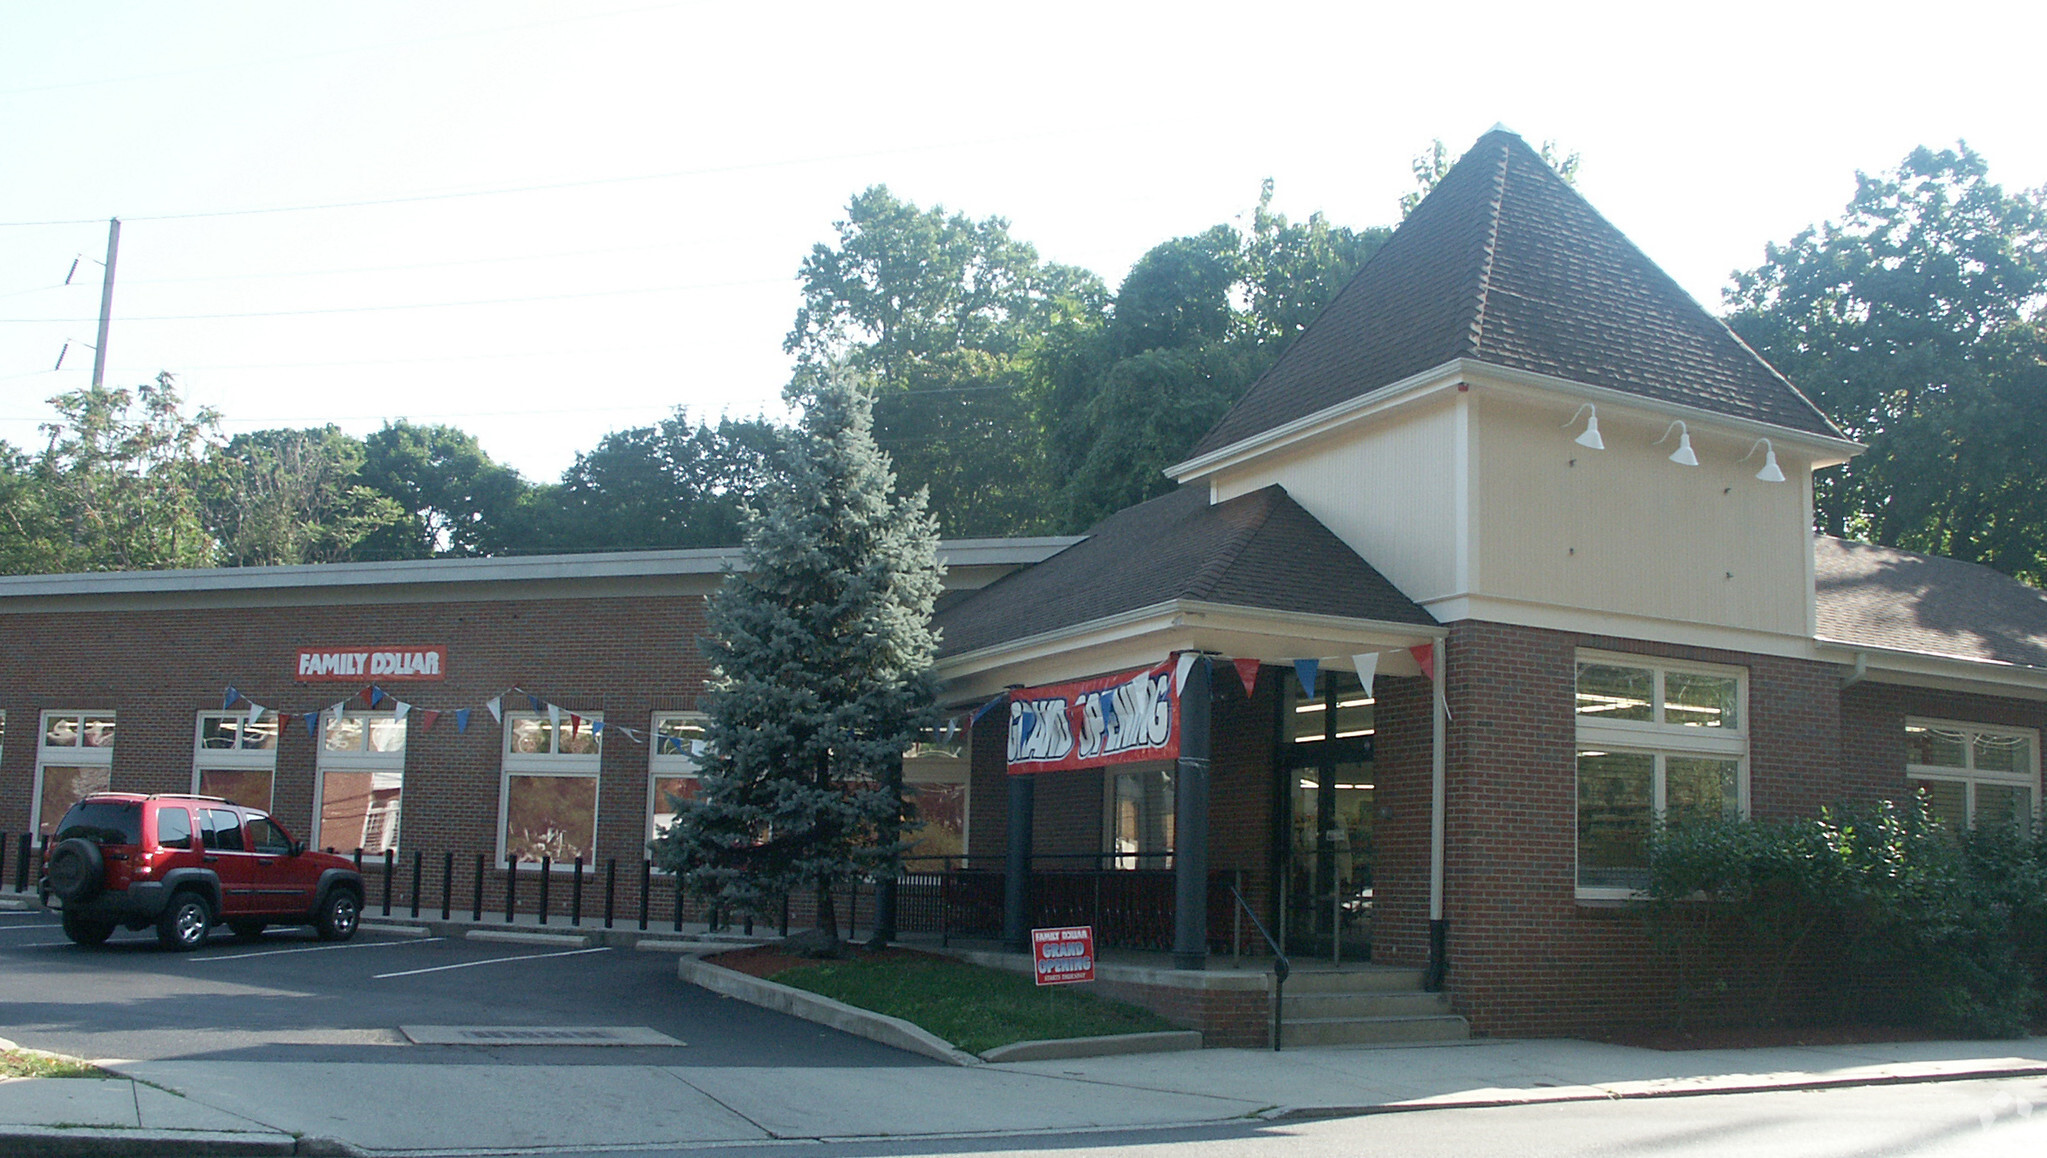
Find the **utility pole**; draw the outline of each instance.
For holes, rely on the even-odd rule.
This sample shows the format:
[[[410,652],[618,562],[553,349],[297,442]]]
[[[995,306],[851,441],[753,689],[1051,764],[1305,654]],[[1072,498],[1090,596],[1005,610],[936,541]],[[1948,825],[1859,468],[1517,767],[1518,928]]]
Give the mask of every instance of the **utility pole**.
[[[111,221],[104,273],[95,358],[91,381],[92,387],[98,388],[103,385],[111,318],[111,305],[121,221],[114,217]]]

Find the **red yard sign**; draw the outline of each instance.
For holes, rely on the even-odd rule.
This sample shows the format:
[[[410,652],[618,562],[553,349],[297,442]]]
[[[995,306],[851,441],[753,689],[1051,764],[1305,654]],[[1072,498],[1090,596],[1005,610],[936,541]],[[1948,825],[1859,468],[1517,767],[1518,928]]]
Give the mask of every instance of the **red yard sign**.
[[[1095,980],[1095,959],[1094,932],[1092,926],[1034,929],[1031,934],[1032,940],[1034,973],[1037,984],[1042,985],[1088,982]]]

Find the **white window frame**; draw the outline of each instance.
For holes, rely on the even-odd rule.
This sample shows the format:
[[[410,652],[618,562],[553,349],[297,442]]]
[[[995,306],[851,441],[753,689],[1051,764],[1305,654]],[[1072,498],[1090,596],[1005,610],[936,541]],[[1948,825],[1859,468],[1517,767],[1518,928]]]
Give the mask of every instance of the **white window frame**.
[[[539,776],[589,779],[592,783],[593,806],[590,847],[585,858],[586,867],[597,862],[602,820],[601,763],[604,713],[578,714],[582,728],[595,732],[598,751],[589,753],[520,753],[512,751],[515,720],[550,720],[549,712],[505,712],[501,722],[501,766],[499,804],[496,828],[496,866],[505,866],[507,854],[506,828],[509,816],[510,781],[513,776]],[[550,866],[553,872],[573,872],[573,858]],[[539,871],[539,862],[521,860],[517,866],[521,871]],[[550,748],[559,748],[558,731],[550,728]],[[570,726],[569,712],[559,714],[562,727]]]
[[[1667,810],[1667,759],[1694,757],[1735,761],[1738,816],[1750,815],[1749,705],[1750,675],[1746,668],[1675,660],[1640,654],[1579,649],[1573,663],[1573,704],[1576,732],[1573,754],[1573,886],[1580,900],[1621,900],[1639,897],[1640,891],[1623,886],[1590,886],[1579,883],[1577,766],[1588,751],[1653,756],[1652,817],[1659,822]],[[1652,673],[1652,720],[1605,720],[1576,712],[1577,673],[1581,664],[1632,668]],[[1664,722],[1666,675],[1676,672],[1735,679],[1738,727],[1708,727]]]
[[[249,712],[245,711],[213,710],[198,712],[195,719],[191,789],[194,795],[201,795],[201,777],[205,770],[266,772],[271,780],[268,798],[262,807],[248,806],[267,814],[274,810],[277,748],[208,748],[204,746],[205,725],[210,720],[237,720],[247,725]],[[282,722],[276,713],[266,711],[260,719],[269,721],[278,727],[280,744],[282,740]]]
[[[1921,717],[1907,717],[1904,723],[1906,729],[1918,727],[1944,732],[1963,733],[1964,767],[1906,763],[1907,787],[1914,781],[1935,780],[1962,784],[1964,789],[1965,824],[1972,829],[1975,825],[1977,785],[1985,785],[2027,788],[2031,793],[2033,818],[2036,822],[2042,814],[2040,734],[2036,729]],[[2014,773],[1975,768],[1975,738],[1980,736],[2022,738],[2028,741],[2030,769]]]
[[[656,833],[656,816],[664,811],[664,804],[657,786],[661,779],[701,779],[701,765],[686,745],[678,750],[673,739],[662,736],[661,729],[664,724],[674,722],[707,726],[709,716],[696,711],[663,711],[651,714],[649,735],[649,766],[645,831],[645,839],[651,843]]]
[[[102,767],[107,769],[111,788],[111,770],[114,750],[119,741],[119,723],[117,713],[112,710],[65,709],[41,711],[39,718],[39,727],[35,737],[36,759],[31,791],[29,832],[41,834],[44,818],[41,814],[46,767]],[[102,717],[115,721],[114,743],[95,747],[83,745],[83,720],[90,717]],[[53,720],[80,719],[80,729],[75,735],[78,742],[72,746],[50,745],[46,742]],[[61,817],[48,818],[53,826]]]
[[[397,751],[373,751],[368,748],[369,725],[365,722],[362,746],[350,751],[330,750],[327,745],[327,729],[333,713],[330,708],[319,713],[316,728],[316,771],[309,829],[312,834],[309,847],[329,847],[328,835],[324,830],[323,817],[328,775],[333,772],[374,774],[395,772],[399,775],[398,822],[398,840],[389,846],[395,850],[401,847],[404,837],[404,781],[406,754],[409,747],[409,721],[400,721],[402,742]],[[391,720],[395,718],[395,709],[348,709],[343,710],[344,719]],[[356,842],[352,841],[345,845],[332,845],[338,853],[352,852]],[[365,849],[365,855],[383,851]]]

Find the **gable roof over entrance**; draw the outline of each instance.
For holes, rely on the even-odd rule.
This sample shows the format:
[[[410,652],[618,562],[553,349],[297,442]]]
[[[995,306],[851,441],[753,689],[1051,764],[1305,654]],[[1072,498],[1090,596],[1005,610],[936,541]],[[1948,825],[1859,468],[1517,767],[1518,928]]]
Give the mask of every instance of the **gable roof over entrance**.
[[[1320,316],[1189,455],[1196,458],[1454,360],[1471,359],[1835,439],[1843,435],[1812,403],[1689,296],[1598,213],[1517,135],[1499,128],[1480,138]]]
[[[1190,486],[1111,515],[1093,528],[1083,542],[940,608],[934,620],[943,632],[940,655],[958,655],[1176,600],[1434,628],[1436,620],[1396,588],[1275,484],[1220,504],[1209,504],[1207,486]]]

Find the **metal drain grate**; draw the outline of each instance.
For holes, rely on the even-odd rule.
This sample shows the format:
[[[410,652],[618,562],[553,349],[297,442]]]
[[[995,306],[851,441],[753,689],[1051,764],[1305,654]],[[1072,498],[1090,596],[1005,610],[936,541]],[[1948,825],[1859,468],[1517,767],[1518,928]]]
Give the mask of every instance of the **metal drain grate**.
[[[399,1026],[400,1032],[414,1044],[533,1046],[683,1046],[684,1042],[646,1027],[610,1026]]]

